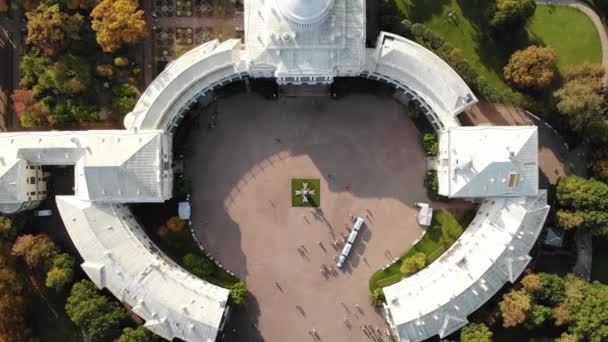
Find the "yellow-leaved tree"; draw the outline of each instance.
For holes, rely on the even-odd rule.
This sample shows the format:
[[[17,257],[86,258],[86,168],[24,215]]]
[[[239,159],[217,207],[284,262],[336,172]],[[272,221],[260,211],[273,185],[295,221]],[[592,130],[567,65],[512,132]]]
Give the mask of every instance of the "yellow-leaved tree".
[[[104,52],[110,53],[126,44],[134,44],[143,39],[146,33],[146,24],[144,18],[144,11],[139,9],[137,0],[102,0],[93,10],[90,15],[92,19],[92,28],[96,33],[96,39]]]

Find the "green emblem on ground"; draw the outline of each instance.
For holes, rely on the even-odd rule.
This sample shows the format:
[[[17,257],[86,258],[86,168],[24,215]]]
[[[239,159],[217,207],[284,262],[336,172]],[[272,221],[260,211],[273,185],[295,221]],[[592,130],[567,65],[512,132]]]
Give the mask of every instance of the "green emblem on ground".
[[[292,203],[292,207],[320,207],[320,179],[292,179],[291,185]]]

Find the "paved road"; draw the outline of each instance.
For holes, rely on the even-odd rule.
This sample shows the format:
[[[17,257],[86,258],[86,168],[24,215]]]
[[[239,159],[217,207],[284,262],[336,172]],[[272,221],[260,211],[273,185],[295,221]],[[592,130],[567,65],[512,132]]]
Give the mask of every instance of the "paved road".
[[[578,9],[587,15],[592,21],[597,30],[600,37],[602,52],[602,65],[608,70],[608,33],[601,19],[591,6],[584,2],[579,0],[536,0],[536,4],[557,5],[562,5],[574,7]],[[604,77],[604,84],[608,86],[608,71]]]

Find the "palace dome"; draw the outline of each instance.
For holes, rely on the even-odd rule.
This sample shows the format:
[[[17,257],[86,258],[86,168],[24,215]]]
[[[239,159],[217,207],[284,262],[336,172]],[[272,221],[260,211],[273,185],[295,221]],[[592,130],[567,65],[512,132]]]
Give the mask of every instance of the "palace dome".
[[[286,17],[290,21],[296,24],[307,26],[313,25],[322,21],[327,17],[333,4],[333,0],[276,0],[276,3],[282,15]]]

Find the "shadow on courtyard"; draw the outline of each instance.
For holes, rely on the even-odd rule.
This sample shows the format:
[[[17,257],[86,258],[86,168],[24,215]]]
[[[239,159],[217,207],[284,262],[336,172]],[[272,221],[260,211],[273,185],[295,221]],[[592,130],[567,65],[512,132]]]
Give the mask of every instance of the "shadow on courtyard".
[[[182,124],[183,130],[176,138],[177,154],[184,154],[185,174],[192,182],[193,228],[207,250],[243,280],[249,276],[247,257],[243,249],[243,223],[250,229],[266,229],[256,221],[256,208],[264,206],[267,211],[280,205],[264,198],[263,193],[243,210],[241,197],[256,182],[271,180],[278,171],[272,170],[293,158],[307,157],[313,164],[319,174],[289,174],[289,177],[320,178],[332,193],[350,193],[356,198],[397,201],[411,208],[416,201],[430,202],[423,184],[426,162],[418,132],[403,108],[384,92],[376,90],[375,94],[357,94],[337,100],[317,97],[266,99],[256,94],[241,92],[219,100]],[[260,310],[258,299],[253,292],[246,307],[236,308],[225,331],[226,340],[263,341],[257,326]],[[375,224],[374,213],[368,210],[352,214],[364,217],[368,223],[362,230],[342,271],[347,276],[360,266],[373,271],[365,257],[368,244],[376,230],[386,228]],[[335,213],[335,208],[325,208],[321,193],[321,208],[310,218],[325,226],[329,234],[338,238],[346,236],[346,227],[326,218],[323,208]],[[253,215],[252,222],[236,222],[230,212],[248,210],[247,216]],[[285,191],[285,200],[289,202],[289,187],[272,183],[260,191]],[[272,244],[261,241],[254,241],[261,248],[272,248]],[[327,246],[328,252],[338,254],[338,249]],[[445,207],[446,203],[432,203],[436,207]],[[350,207],[356,204],[348,202],[339,205]],[[256,264],[260,260],[249,260]]]
[[[308,156],[321,173],[331,192],[350,192],[360,198],[393,198],[411,207],[413,203],[406,203],[407,198],[415,197],[423,201],[428,201],[423,181],[426,164],[416,129],[405,114],[399,117],[387,117],[388,123],[356,108],[367,101],[392,103],[391,99],[368,95],[357,95],[337,101],[320,98],[266,100],[253,94],[238,94],[221,100],[218,104],[217,127],[208,129],[206,119],[210,112],[198,117],[199,122],[190,126],[197,127],[188,131],[186,141],[191,154],[185,156],[186,176],[192,180],[193,224],[198,235],[206,229],[207,219],[202,215],[196,215],[204,207],[206,213],[223,213],[222,240],[222,249],[230,252],[230,269],[243,279],[248,275],[244,254],[241,249],[241,227],[229,217],[227,211],[251,182],[271,168],[291,158],[303,155]],[[360,263],[359,255],[364,254],[366,243],[371,238],[372,230],[368,227],[357,242],[350,265],[356,268]],[[348,107],[332,113],[328,107],[340,102],[351,103]],[[304,106],[288,105],[289,112],[270,109],[276,107],[285,109],[284,103],[296,100]],[[225,254],[210,247],[211,254],[220,256]],[[234,107],[242,108],[240,115],[233,115]],[[205,177],[200,174],[208,172],[213,168],[214,175]],[[365,156],[365,160],[352,160],[353,156]],[[205,143],[213,147],[201,151]],[[226,132],[222,126],[226,123],[230,131]],[[239,120],[238,125],[226,121]],[[329,230],[335,229],[326,221]],[[203,244],[210,236],[204,235]],[[232,131],[234,126],[240,126],[238,130]],[[208,241],[211,246],[216,241]]]

